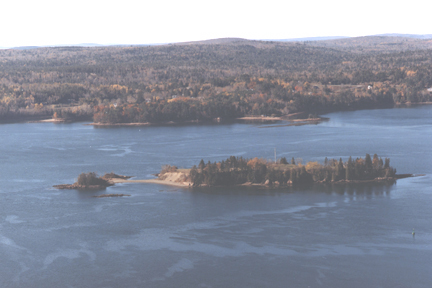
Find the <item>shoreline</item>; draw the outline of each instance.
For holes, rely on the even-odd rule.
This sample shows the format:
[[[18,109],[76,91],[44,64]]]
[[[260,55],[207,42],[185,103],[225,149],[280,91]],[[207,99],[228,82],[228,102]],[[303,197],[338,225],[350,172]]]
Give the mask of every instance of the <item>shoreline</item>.
[[[54,188],[62,190],[104,190],[108,187],[115,185],[115,180],[126,180],[132,178],[133,176],[118,175],[112,172],[110,173],[106,173],[104,176],[97,178],[97,174],[93,172],[94,173],[82,173],[79,177],[83,174],[83,178],[92,179],[92,184],[88,185],[79,184],[78,181],[72,184],[63,184],[53,185]],[[95,178],[99,181],[95,181],[94,177]]]
[[[261,116],[245,116],[243,117],[236,118],[236,120],[240,120],[255,121],[259,120],[264,121],[281,121],[285,120],[280,117]]]
[[[92,122],[94,123],[83,124],[86,126],[105,126],[103,127],[112,126],[150,126],[155,124],[153,124],[148,122],[142,123],[115,123],[111,124],[107,123],[102,123]]]
[[[392,108],[407,107],[409,107],[419,105],[419,106],[424,105],[432,105],[432,102],[417,102],[413,103],[409,102],[405,102],[407,103],[394,103],[395,107]]]
[[[123,127],[154,126],[170,126],[194,124],[209,124],[220,123],[221,121],[217,119],[213,121],[204,121],[194,120],[182,122],[172,122],[174,121],[159,123],[153,123],[149,122],[139,123],[104,123],[94,122],[82,125],[88,126],[101,127]],[[321,123],[327,119],[323,117],[318,118],[296,119],[286,119],[282,117],[272,117],[250,116],[246,116],[244,117],[237,118],[227,121],[223,121],[226,123],[241,123],[244,121],[273,121],[294,122],[286,125],[301,125]],[[45,122],[50,122],[49,120]]]
[[[177,182],[165,180],[161,180],[156,178],[154,179],[131,180],[115,178],[111,179],[111,180],[113,184],[121,183],[143,183],[160,184],[172,186],[181,187],[192,187],[192,183],[190,182]]]
[[[120,127],[125,126],[123,127],[132,126],[163,126],[192,124],[201,123],[210,123],[219,122],[217,121],[211,121],[205,122],[207,121],[192,120],[188,120],[190,121],[178,122],[171,121],[167,122],[155,123],[149,122],[145,122],[119,123],[106,123],[94,122],[86,124],[83,125],[87,126],[104,127],[116,126]]]
[[[278,117],[264,116],[265,117],[257,116],[247,116],[236,118],[229,122],[234,122],[239,121],[240,123],[244,121],[276,121],[299,122],[305,122],[300,125],[312,124],[319,123],[326,120],[325,117],[302,119],[288,119],[291,117],[305,113],[306,112],[298,112]],[[102,127],[119,126],[153,126],[176,125],[181,125],[197,123],[215,123],[224,122],[219,118],[217,118],[212,121],[206,121],[192,120],[181,122],[172,122],[174,121],[157,123],[146,122],[142,123],[104,123],[94,122],[82,124],[88,126]],[[64,123],[68,123],[91,122],[90,118],[86,120],[82,119],[71,119],[71,120],[42,117],[23,117],[18,119],[14,118],[8,121],[4,120],[0,120],[0,124],[27,123],[54,123],[59,124]],[[432,105],[432,102],[416,102],[414,103],[409,102],[405,103],[394,103],[394,107],[389,107],[389,109],[428,105]],[[346,110],[339,110],[335,111],[323,111],[324,114],[348,111]],[[367,109],[358,109],[361,110],[373,110],[377,108],[369,108]],[[352,112],[356,110],[348,110]]]
[[[30,121],[26,123],[69,123],[71,122],[64,119],[61,119],[51,118],[49,119],[40,120],[34,121]]]
[[[120,175],[110,172],[99,178],[106,181],[104,183],[86,186],[78,184],[79,183],[54,185],[52,186],[57,189],[68,190],[104,190],[108,187],[123,183],[158,184],[184,188],[189,188],[210,187],[206,184],[201,184],[196,187],[190,179],[190,169],[181,169],[185,171],[164,172],[162,176],[158,174],[160,178],[129,180],[134,176],[128,176]],[[369,180],[349,180],[327,181],[313,181],[307,185],[329,185],[375,183],[394,183],[399,179],[414,177],[425,176],[425,174],[397,174],[392,177],[380,177]],[[293,187],[293,183],[291,181],[280,183],[276,181],[272,183],[268,181],[260,183],[245,182],[240,184],[230,185],[217,185],[211,187],[250,187],[270,189],[277,189]],[[105,194],[99,197],[129,196],[131,195],[115,194]]]
[[[184,188],[191,188],[208,187],[205,185],[196,186],[194,187],[192,182],[178,182],[166,180],[161,180],[157,178],[153,179],[132,180],[124,179],[115,178],[111,179],[112,184],[123,183],[139,183],[144,184],[148,183],[153,184],[159,184],[172,186]],[[327,184],[337,184],[335,185],[344,184],[355,184],[374,183],[393,182],[400,179],[416,177],[425,176],[425,174],[417,174],[419,175],[411,174],[399,174],[394,177],[388,178],[378,178],[371,180],[343,180],[332,182],[316,182],[310,183],[314,185]],[[246,182],[241,184],[232,186],[212,186],[215,187],[246,187],[269,188],[273,189],[276,188],[283,188],[292,187],[292,185],[270,185],[262,183],[256,183]]]

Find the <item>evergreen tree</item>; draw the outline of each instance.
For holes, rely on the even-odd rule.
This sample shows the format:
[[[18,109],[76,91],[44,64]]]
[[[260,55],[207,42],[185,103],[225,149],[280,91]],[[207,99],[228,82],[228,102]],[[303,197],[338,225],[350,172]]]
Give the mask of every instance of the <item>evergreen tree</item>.
[[[373,161],[366,155],[366,160],[357,158],[354,162],[350,156],[348,160],[344,165],[341,157],[338,161],[334,159],[327,159],[328,166],[321,166],[314,162],[305,166],[301,165],[291,169],[285,169],[286,167],[277,166],[254,159],[249,159],[239,158],[232,156],[225,161],[204,164],[203,160],[200,161],[199,167],[193,166],[190,172],[190,178],[194,185],[206,184],[211,186],[216,185],[229,185],[242,184],[246,182],[259,183],[264,183],[267,179],[271,183],[279,182],[281,186],[286,184],[289,179],[295,185],[300,185],[309,184],[318,181],[338,181],[342,179],[351,180],[370,180],[379,177],[394,177],[396,170],[389,166],[390,159],[386,158],[385,169],[382,165],[382,160],[376,156]],[[284,163],[286,159],[281,158],[280,162]],[[366,163],[368,163],[369,170],[366,169]],[[83,182],[87,179],[81,176]]]
[[[204,169],[206,165],[205,164],[202,158],[198,166],[198,168],[202,170],[203,169]]]
[[[341,179],[342,179],[344,173],[344,169],[343,165],[342,158],[340,158],[337,168],[337,172],[338,180]]]
[[[297,184],[298,180],[297,182],[298,179],[297,177],[297,173],[296,169],[291,169],[290,172],[290,180],[291,180],[293,185]]]
[[[353,166],[352,157],[350,156],[346,166],[345,175],[345,179],[347,180],[351,180],[352,166]]]
[[[189,174],[190,176],[191,182],[194,183],[195,179],[196,178],[198,173],[196,165],[194,165],[191,169]]]
[[[296,164],[295,161],[294,157],[292,157],[291,162],[292,165],[295,165]]]
[[[325,175],[324,181],[327,182],[331,181],[330,180],[330,174],[328,170],[326,170]]]
[[[378,170],[379,168],[379,159],[377,154],[375,154],[373,155],[372,164],[373,170]]]
[[[358,158],[357,158],[354,164],[354,179],[358,180],[362,179],[362,169]]]
[[[384,170],[385,169],[386,169],[390,167],[389,162],[390,164],[390,159],[389,158],[385,158]]]
[[[223,171],[225,171],[225,165],[226,167],[225,162],[223,159],[221,162],[220,169]]]
[[[370,177],[372,174],[372,167],[373,169],[371,157],[369,154],[366,154],[365,159],[365,167],[366,177]]]

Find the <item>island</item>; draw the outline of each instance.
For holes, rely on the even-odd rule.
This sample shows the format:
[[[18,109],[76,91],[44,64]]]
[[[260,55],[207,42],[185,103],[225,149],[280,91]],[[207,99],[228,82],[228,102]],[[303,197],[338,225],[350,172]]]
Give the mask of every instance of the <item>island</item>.
[[[158,175],[158,181],[177,183],[181,186],[189,185],[194,187],[207,186],[257,186],[272,187],[305,186],[317,183],[352,183],[375,182],[393,182],[397,179],[414,176],[411,174],[396,175],[396,168],[391,167],[389,158],[382,159],[375,153],[372,158],[370,154],[366,154],[365,158],[360,158],[352,159],[352,156],[346,161],[325,158],[324,163],[314,162],[309,162],[304,165],[293,158],[289,163],[284,156],[276,161],[271,161],[261,158],[246,159],[246,158],[232,156],[223,161],[211,163],[210,161],[206,163],[202,159],[198,166],[194,166],[190,169],[179,169],[174,166],[166,165]]]
[[[103,177],[99,177],[96,172],[90,172],[86,173],[81,173],[78,177],[76,182],[72,184],[65,184],[55,185],[52,187],[59,189],[65,189],[88,190],[101,190],[114,185],[116,179],[126,180],[131,178],[132,176],[119,175],[112,172],[110,173],[106,173]],[[109,194],[107,195],[120,196],[129,196],[131,195],[115,194]],[[102,196],[105,197],[112,197],[110,196]]]
[[[242,186],[276,188],[306,186],[314,184],[372,183],[394,183],[397,179],[413,177],[413,174],[396,174],[396,169],[390,166],[390,158],[381,159],[376,153],[371,157],[369,153],[363,158],[350,158],[346,161],[325,158],[324,163],[310,162],[302,165],[301,160],[292,158],[289,162],[285,157],[272,161],[257,157],[250,159],[232,156],[219,162],[205,162],[202,158],[200,163],[189,169],[180,169],[175,166],[165,165],[155,179],[137,180],[130,180],[126,177],[110,176],[107,186],[117,183],[151,183],[169,185],[181,187],[206,187],[217,186],[221,187]],[[72,184],[69,189],[80,189]]]

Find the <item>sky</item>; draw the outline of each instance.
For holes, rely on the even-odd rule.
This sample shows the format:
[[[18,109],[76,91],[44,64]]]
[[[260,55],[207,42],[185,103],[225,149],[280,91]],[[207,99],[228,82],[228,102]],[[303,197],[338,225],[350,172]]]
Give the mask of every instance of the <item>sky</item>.
[[[145,44],[168,43],[203,40],[228,37],[237,37],[249,39],[282,39],[329,36],[362,36],[389,33],[414,34],[432,34],[432,26],[429,21],[432,1],[422,0],[399,1],[365,0],[361,1],[319,0],[288,0],[244,1],[228,0],[208,1],[185,0],[181,1],[165,0],[120,1],[80,0],[1,0],[0,35],[0,47],[63,45],[87,43],[108,44]]]

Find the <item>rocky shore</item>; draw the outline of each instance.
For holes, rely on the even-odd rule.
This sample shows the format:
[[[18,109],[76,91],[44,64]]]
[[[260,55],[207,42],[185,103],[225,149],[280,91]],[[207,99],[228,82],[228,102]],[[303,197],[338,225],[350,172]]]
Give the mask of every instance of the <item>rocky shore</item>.
[[[81,190],[100,190],[105,189],[110,186],[112,186],[119,181],[123,181],[132,178],[132,176],[128,176],[120,175],[113,173],[107,173],[101,177],[97,177],[97,173],[91,172],[89,173],[82,173],[78,178],[76,182],[72,184],[65,184],[53,185],[54,188],[58,189]]]

